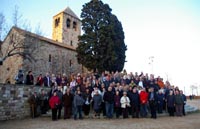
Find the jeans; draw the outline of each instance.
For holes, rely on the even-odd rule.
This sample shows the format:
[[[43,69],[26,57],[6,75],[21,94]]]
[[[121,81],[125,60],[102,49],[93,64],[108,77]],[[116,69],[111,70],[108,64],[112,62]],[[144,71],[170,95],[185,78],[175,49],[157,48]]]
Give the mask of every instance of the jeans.
[[[74,113],[74,118],[76,121],[77,117],[77,112],[79,115],[79,119],[82,119],[82,106],[77,106],[76,108],[75,106]]]
[[[114,103],[112,103],[106,102],[106,115],[108,118],[112,118],[113,117],[113,113]]]
[[[140,107],[140,113],[141,117],[147,117],[147,105],[145,104],[141,104]]]

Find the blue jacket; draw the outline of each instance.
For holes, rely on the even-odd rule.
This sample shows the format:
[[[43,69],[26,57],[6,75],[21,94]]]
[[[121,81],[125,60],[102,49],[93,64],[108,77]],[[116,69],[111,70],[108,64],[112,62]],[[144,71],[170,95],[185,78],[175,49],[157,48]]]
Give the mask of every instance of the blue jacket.
[[[74,97],[73,103],[75,107],[79,106],[83,106],[85,101],[81,95],[76,94]]]

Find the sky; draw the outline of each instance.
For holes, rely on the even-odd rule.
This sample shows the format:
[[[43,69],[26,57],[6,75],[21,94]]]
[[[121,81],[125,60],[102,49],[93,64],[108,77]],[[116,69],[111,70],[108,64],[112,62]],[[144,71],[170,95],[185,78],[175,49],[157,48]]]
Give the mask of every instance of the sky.
[[[120,0],[101,0],[105,3],[109,4],[110,8],[112,8],[112,13],[116,15],[121,22],[125,33],[125,42],[127,46],[125,69],[129,72],[136,72],[153,73],[156,77],[161,76],[166,80],[168,79],[173,85],[178,86],[187,94],[190,94],[192,91],[190,87],[192,85],[198,85],[199,91],[195,90],[192,92],[195,94],[200,94],[200,60],[199,61],[200,53],[199,49],[200,47],[200,0],[124,0],[123,2]],[[13,12],[15,5],[19,6],[19,11],[22,15],[22,19],[27,19],[30,23],[32,31],[40,24],[41,29],[45,36],[51,38],[52,32],[52,17],[59,12],[63,10],[68,6],[80,17],[82,6],[91,0],[24,0],[1,0],[0,8],[0,12],[4,14],[6,19],[6,24],[11,24]]]

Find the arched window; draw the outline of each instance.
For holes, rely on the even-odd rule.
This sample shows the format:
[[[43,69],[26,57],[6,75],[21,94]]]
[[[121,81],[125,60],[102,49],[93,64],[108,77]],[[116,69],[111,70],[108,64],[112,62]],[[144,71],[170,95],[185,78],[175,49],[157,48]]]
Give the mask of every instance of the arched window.
[[[56,18],[58,19],[55,19],[55,27],[59,26],[60,20],[60,18]]]
[[[73,25],[73,30],[74,28],[76,32],[77,26],[77,24],[74,20]]]
[[[73,46],[73,41],[72,42],[71,40],[70,45]]]
[[[68,18],[66,22],[66,24],[67,28],[71,28],[70,27],[71,20]]]

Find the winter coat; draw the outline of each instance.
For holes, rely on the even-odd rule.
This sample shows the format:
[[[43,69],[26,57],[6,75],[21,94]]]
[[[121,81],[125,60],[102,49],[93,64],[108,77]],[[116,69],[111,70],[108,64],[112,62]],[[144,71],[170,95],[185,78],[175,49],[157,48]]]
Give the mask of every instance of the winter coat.
[[[131,105],[138,106],[140,105],[140,97],[138,93],[132,93],[130,97],[129,96],[131,103]]]
[[[49,106],[50,104],[51,109],[58,108],[56,107],[60,104],[60,100],[58,96],[52,96],[49,101]]]
[[[175,102],[175,98],[174,95],[168,95],[167,98],[167,106],[170,107],[174,107]]]
[[[176,105],[180,105],[184,104],[184,102],[183,97],[179,94],[177,95],[175,95],[175,103]]]
[[[94,95],[93,100],[93,106],[94,110],[99,110],[101,106],[102,98],[102,96],[98,94],[99,95]]]
[[[73,102],[73,103],[75,107],[79,106],[83,106],[85,101],[81,95],[76,94],[74,97]]]
[[[103,97],[104,101],[110,103],[114,103],[114,95],[112,91],[109,91],[105,92]]]
[[[165,97],[164,94],[159,94],[157,95],[158,99],[158,103],[163,104],[164,102]]]
[[[63,95],[62,91],[58,90],[57,92],[57,96],[58,96],[61,102],[62,102]]]
[[[147,104],[148,100],[148,93],[145,91],[141,91],[139,97],[140,95],[140,103],[143,104]]]
[[[130,99],[126,96],[122,96],[120,100],[121,105],[121,109],[122,108],[130,107]]]
[[[63,96],[63,102],[65,107],[72,107],[73,97],[73,96],[70,92],[69,94],[65,93]]]

